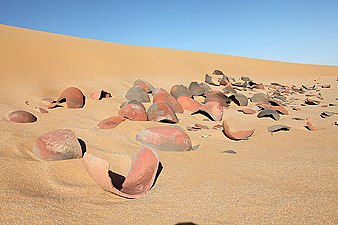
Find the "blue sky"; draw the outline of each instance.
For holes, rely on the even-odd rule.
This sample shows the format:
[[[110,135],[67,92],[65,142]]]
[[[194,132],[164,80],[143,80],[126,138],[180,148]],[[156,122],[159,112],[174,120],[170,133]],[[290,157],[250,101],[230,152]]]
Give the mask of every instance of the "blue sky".
[[[128,44],[198,51],[292,62],[334,65],[338,65],[338,0],[235,0],[231,1],[223,0],[116,0],[105,1],[81,0],[59,0],[55,1],[41,0],[0,0],[0,23],[4,24],[68,35]]]

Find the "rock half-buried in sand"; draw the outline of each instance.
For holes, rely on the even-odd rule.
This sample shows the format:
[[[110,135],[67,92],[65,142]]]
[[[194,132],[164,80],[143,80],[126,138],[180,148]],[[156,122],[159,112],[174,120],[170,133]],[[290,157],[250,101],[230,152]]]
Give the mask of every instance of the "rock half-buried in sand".
[[[224,120],[222,125],[223,129],[223,134],[227,137],[232,140],[237,140],[235,141],[242,140],[248,140],[250,136],[254,133],[255,129],[251,130],[239,131],[234,132],[230,131],[230,129],[228,123]]]
[[[66,102],[67,106],[67,108],[81,108],[84,106],[85,102],[85,97],[80,89],[79,89],[75,87],[69,87],[62,92],[56,101],[56,102],[51,103],[48,107],[49,108],[53,108],[59,106],[60,103]]]
[[[119,115],[130,120],[135,121],[147,121],[148,119],[147,115],[146,110],[142,103],[137,103],[139,104],[127,104],[121,108],[118,112]]]
[[[136,140],[143,144],[162,151],[179,151],[177,152],[186,151],[190,151],[192,148],[192,143],[190,138],[186,132],[181,128],[177,126],[164,126],[160,127],[154,127],[145,129],[139,132],[136,137]]]
[[[180,104],[183,109],[188,111],[193,112],[197,111],[202,105],[203,104],[201,104],[195,100],[188,96],[179,96],[177,99],[178,103]]]
[[[82,157],[82,152],[80,144],[76,136],[71,130],[67,129],[59,129],[61,130],[56,130],[48,132],[37,138],[33,147],[33,152],[38,158],[49,161],[60,160],[73,159]]]
[[[110,117],[99,122],[99,124],[97,126],[101,129],[112,129],[118,126],[118,125],[126,120],[127,119],[121,116],[112,116],[114,117]]]
[[[32,113],[26,111],[18,110],[20,111],[15,111],[8,114],[8,120],[17,123],[32,123],[36,121],[37,121],[37,117],[32,114]]]
[[[83,159],[84,165],[87,171],[94,181],[105,190],[126,198],[138,198],[143,196],[147,194],[152,186],[155,180],[156,174],[159,167],[159,159],[156,152],[147,147],[143,146],[141,150],[133,156],[133,160],[130,171],[126,177],[120,175],[111,170],[109,163],[105,160],[94,156],[88,153],[85,153]]]
[[[271,133],[272,133],[280,131],[289,131],[290,129],[290,127],[285,125],[273,125],[271,126],[266,130]]]
[[[136,100],[140,102],[150,102],[150,98],[149,98],[148,94],[143,87],[137,86],[135,86],[128,90],[128,91],[125,96],[127,100]]]
[[[192,113],[192,115],[197,114],[201,114],[206,116],[213,121],[221,121],[223,116],[223,109],[222,105],[218,102],[212,101],[210,101],[201,106],[198,110]]]
[[[148,119],[150,121],[164,122],[173,123],[177,123],[179,122],[177,117],[173,110],[165,103],[163,102],[155,102],[149,107],[147,111]]]
[[[277,111],[269,109],[264,109],[266,110],[263,110],[257,114],[258,119],[259,118],[264,117],[269,117],[275,120],[279,120],[280,116]]]

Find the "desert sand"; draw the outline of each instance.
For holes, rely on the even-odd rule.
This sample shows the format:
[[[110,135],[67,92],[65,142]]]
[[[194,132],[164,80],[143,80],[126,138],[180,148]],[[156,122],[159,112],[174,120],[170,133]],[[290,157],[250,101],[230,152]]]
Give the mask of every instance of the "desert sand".
[[[174,224],[181,223],[210,224],[337,224],[337,171],[338,127],[333,123],[338,120],[337,115],[322,119],[319,114],[324,111],[338,112],[337,106],[324,108],[320,105],[331,103],[338,104],[338,67],[289,63],[196,52],[133,46],[91,40],[0,25],[0,169],[0,224]],[[116,171],[127,174],[131,161],[131,157],[141,146],[134,138],[141,129],[157,126],[168,126],[168,124],[148,121],[141,122],[126,120],[114,129],[102,130],[96,126],[101,120],[116,115],[127,91],[136,79],[144,79],[156,87],[161,87],[169,91],[174,84],[189,85],[191,81],[203,82],[205,73],[211,74],[216,68],[237,79],[241,76],[250,76],[253,80],[267,84],[273,82],[300,87],[301,85],[330,84],[330,88],[320,89],[323,99],[319,105],[301,107],[301,111],[295,111],[286,106],[290,114],[277,121],[236,112],[241,107],[232,104],[224,113],[223,117],[234,130],[247,129],[256,129],[250,140],[234,141],[227,138],[219,130],[204,129],[188,133],[194,145],[200,146],[197,150],[185,152],[156,151],[164,168],[154,186],[146,196],[136,199],[126,199],[104,190],[93,181],[86,171],[81,158],[58,161],[44,161],[37,158],[31,151],[37,137],[49,131],[57,129],[70,129],[86,143],[87,152],[107,158]],[[35,107],[42,107],[41,98],[56,98],[65,89],[72,86],[78,87],[87,96],[85,106],[79,109],[55,108],[44,114],[37,112]],[[188,111],[177,115],[180,121],[177,125],[184,129],[197,123],[211,127],[222,122],[205,121],[202,115],[191,116]],[[24,110],[32,113],[38,118],[37,122],[26,124],[15,123],[8,121],[7,115],[16,110]],[[112,98],[95,101],[89,98],[91,92],[102,89],[112,93]],[[305,128],[305,121],[292,120],[293,117],[312,118],[315,125],[323,129],[313,132]],[[268,126],[282,124],[292,127],[289,131],[279,132],[272,135],[267,131]],[[306,96],[298,95],[299,103],[304,102]],[[255,92],[247,90],[246,95],[250,96]],[[256,104],[249,103],[250,108]]]

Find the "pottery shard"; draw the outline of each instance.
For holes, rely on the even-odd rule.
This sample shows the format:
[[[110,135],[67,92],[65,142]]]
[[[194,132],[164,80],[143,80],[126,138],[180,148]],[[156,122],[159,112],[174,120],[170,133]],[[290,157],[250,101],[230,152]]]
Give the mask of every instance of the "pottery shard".
[[[275,120],[279,120],[280,116],[277,112],[277,111],[270,109],[266,109],[264,110],[263,110],[257,114],[258,119],[259,118],[264,117],[270,117]]]
[[[205,77],[205,83],[212,85],[219,86],[221,85],[219,84],[217,84],[212,81],[212,77],[210,75],[206,74]]]
[[[211,101],[215,101],[219,103],[224,107],[228,107],[231,101],[228,97],[225,96],[222,92],[215,90],[214,90],[207,93],[206,96],[204,103],[211,102]]]
[[[118,113],[119,115],[130,120],[135,121],[147,121],[148,119],[145,107],[144,108],[143,104],[128,104],[124,106],[118,111]]]
[[[145,89],[139,86],[134,86],[127,92],[125,96],[127,100],[136,100],[140,102],[150,102],[150,99],[147,92],[146,93]]]
[[[120,105],[120,109],[121,108],[128,104],[136,104],[140,105],[144,107],[142,103],[136,100],[128,100],[124,102]]]
[[[224,75],[222,71],[220,70],[216,70],[218,69],[214,70],[212,74],[217,75]]]
[[[187,87],[186,87],[182,85],[175,85],[171,88],[170,93],[176,100],[179,96],[185,96],[192,97],[192,95]]]
[[[230,96],[230,98],[236,105],[241,106],[247,106],[248,104],[248,99],[245,95],[241,94],[234,94]]]
[[[118,125],[126,120],[124,117],[120,116],[112,116],[114,117],[110,117],[101,121],[96,125],[101,129],[112,129],[118,126]]]
[[[251,102],[259,102],[268,103],[268,102],[270,98],[269,96],[264,93],[257,93],[255,94],[251,97],[250,98]]]
[[[98,90],[100,91],[96,91],[90,94],[90,98],[94,100],[100,100],[104,98],[110,98],[113,96],[108,92],[107,92],[104,90]]]
[[[290,127],[285,125],[275,125],[271,126],[266,130],[271,133],[281,131],[289,131],[290,129]]]
[[[222,105],[218,102],[210,101],[201,106],[198,110],[192,113],[192,115],[197,114],[202,114],[206,116],[213,121],[221,121],[223,116],[223,109]]]
[[[173,110],[165,103],[163,102],[155,102],[149,107],[147,111],[148,119],[149,121],[166,122],[173,123],[177,123],[179,122],[177,117]]]
[[[323,112],[322,112],[320,116],[323,118],[331,117],[332,116],[338,113],[333,112],[325,111]]]
[[[189,86],[189,92],[194,96],[199,96],[204,95],[206,91],[205,88],[202,87],[198,84],[200,83],[195,82],[191,82]]]
[[[144,80],[138,79],[134,82],[134,86],[139,86],[143,88],[144,88],[147,93],[151,93],[155,88],[148,82]]]
[[[154,127],[143,130],[138,133],[136,137],[136,140],[143,144],[151,147],[161,151],[177,151],[179,152],[184,151],[188,151],[192,150],[192,143],[190,138],[186,132],[181,128],[177,126],[163,126],[161,127]]]
[[[234,132],[230,131],[230,129],[228,123],[224,120],[222,125],[223,129],[223,134],[227,137],[232,140],[237,140],[235,141],[241,140],[245,140],[249,139],[250,136],[254,133],[255,129],[251,130],[238,131]]]
[[[15,111],[8,114],[8,120],[17,123],[32,123],[36,121],[37,121],[37,117],[36,117],[31,113],[26,111],[18,110],[20,111]]]
[[[88,173],[95,182],[105,190],[122,197],[129,198],[138,198],[143,196],[147,194],[151,188],[155,180],[156,174],[158,170],[159,166],[159,159],[156,152],[147,147],[143,146],[140,151],[133,156],[133,161],[130,169],[128,175],[125,177],[116,173],[111,170],[112,169],[107,160],[96,157],[88,153],[85,153],[83,158],[84,166]]]
[[[80,144],[77,138],[73,132],[68,129],[62,129],[60,130],[56,130],[48,132],[37,138],[33,147],[33,152],[38,158],[49,161],[60,160],[72,159],[77,158],[82,158],[82,152]]]
[[[153,102],[164,102],[176,113],[183,113],[183,109],[176,99],[171,95],[167,92],[163,90],[159,90],[161,91],[157,91],[155,95],[154,94]]]
[[[318,131],[323,129],[321,128],[315,127],[311,122],[311,118],[306,118],[306,128],[311,131]]]
[[[311,105],[316,105],[320,104],[320,101],[308,98],[305,100],[305,102],[306,104]]]
[[[200,103],[188,96],[181,96],[177,98],[178,103],[180,104],[183,109],[191,112],[194,112],[199,109],[202,105]]]
[[[237,110],[237,111],[241,112],[245,114],[254,114],[257,112],[255,110],[251,109],[247,108],[249,109],[241,109]]]
[[[65,101],[67,105],[67,108],[81,108],[84,106],[85,102],[85,97],[80,89],[79,89],[75,87],[72,87],[65,89],[60,95],[54,105],[53,103],[52,103],[49,108],[52,108]]]

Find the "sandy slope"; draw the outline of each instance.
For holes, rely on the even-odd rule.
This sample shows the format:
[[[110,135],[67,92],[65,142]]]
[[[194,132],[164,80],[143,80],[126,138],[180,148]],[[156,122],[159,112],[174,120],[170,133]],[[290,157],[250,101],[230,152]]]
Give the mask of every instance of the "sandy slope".
[[[84,169],[81,159],[52,162],[39,161],[31,152],[34,140],[43,133],[55,129],[70,128],[86,143],[88,152],[109,158],[118,171],[126,173],[132,155],[140,146],[134,139],[140,129],[161,125],[154,122],[136,122],[126,121],[113,130],[100,130],[95,126],[99,121],[116,114],[127,90],[137,78],[146,79],[154,85],[168,90],[175,84],[187,85],[192,81],[203,81],[204,74],[219,69],[237,78],[242,75],[248,75],[259,83],[279,82],[287,84],[314,84],[314,77],[321,83],[330,83],[333,87],[322,91],[324,103],[337,103],[338,91],[338,67],[294,64],[203,53],[122,45],[46,33],[0,25],[0,170],[0,224],[52,223],[171,224],[182,222],[193,222],[199,224],[252,224],[263,223],[286,224],[337,224],[337,172],[338,127],[333,125],[338,116],[322,119],[318,115],[324,110],[338,112],[337,106],[325,110],[319,106],[307,107],[298,112],[290,110],[291,114],[277,122],[292,126],[292,131],[271,135],[266,132],[266,127],[277,123],[268,118],[258,119],[254,116],[237,113],[234,108],[230,108],[223,117],[236,129],[257,128],[255,134],[247,141],[235,142],[225,138],[221,132],[212,129],[190,133],[193,143],[201,145],[198,150],[184,153],[158,152],[164,168],[155,186],[147,196],[136,200],[124,199],[103,190],[92,180]],[[34,109],[44,97],[57,97],[62,90],[70,86],[78,86],[87,96],[93,91],[102,88],[112,93],[113,97],[99,102],[88,99],[84,108],[72,110],[63,108],[55,109],[46,114],[37,113]],[[38,121],[33,124],[15,124],[7,121],[7,114],[18,109],[27,110],[38,116]],[[192,116],[185,113],[178,116],[180,120],[179,126],[184,128],[198,122],[211,126],[216,123],[204,120],[202,116]],[[309,132],[304,127],[304,121],[290,120],[295,116],[305,117],[312,116],[316,124],[326,129],[316,132]],[[223,150],[235,150],[237,154],[225,154]],[[212,135],[202,139],[203,134]]]

